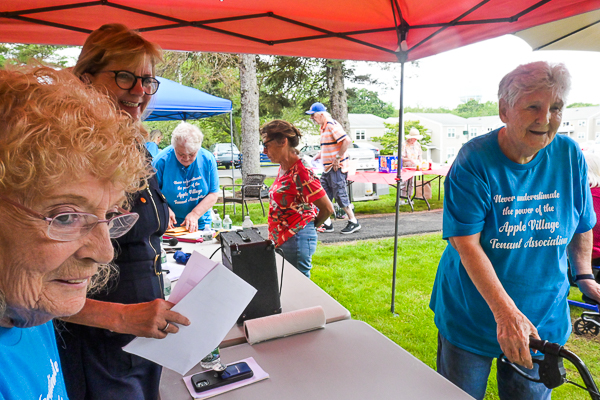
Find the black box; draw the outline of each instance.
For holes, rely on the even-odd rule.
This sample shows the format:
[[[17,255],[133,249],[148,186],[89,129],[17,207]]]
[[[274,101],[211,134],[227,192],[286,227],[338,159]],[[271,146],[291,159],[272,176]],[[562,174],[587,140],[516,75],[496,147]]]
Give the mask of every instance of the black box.
[[[220,233],[222,249],[222,261],[225,266],[256,289],[257,293],[239,318],[237,323],[242,323],[246,320],[282,313],[276,264],[275,247],[271,240],[265,240],[255,228]]]

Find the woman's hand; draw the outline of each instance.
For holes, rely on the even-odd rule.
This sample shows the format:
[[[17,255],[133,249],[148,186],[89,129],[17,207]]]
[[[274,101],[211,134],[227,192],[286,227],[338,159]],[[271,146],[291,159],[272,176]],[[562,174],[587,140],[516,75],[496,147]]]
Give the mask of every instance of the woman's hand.
[[[530,336],[540,340],[536,327],[528,320],[529,319],[516,308],[515,309],[495,315],[497,326],[497,338],[503,353],[512,362],[521,365],[529,369],[533,368],[533,364],[529,346],[529,340]]]
[[[171,310],[174,304],[161,299],[157,299],[150,302],[127,305],[122,305],[122,309],[120,314],[119,329],[115,331],[122,333],[131,334],[140,337],[145,337],[163,339],[170,333],[177,333],[179,329],[178,325],[183,325],[187,326],[191,323],[187,318],[180,314]]]
[[[173,229],[175,226],[176,222],[176,218],[175,214],[171,209],[170,207],[168,208],[169,212],[169,216],[168,229]]]
[[[192,233],[198,231],[198,224],[199,216],[193,211],[192,210],[185,218],[181,225],[181,226],[185,226],[188,231],[188,232]]]

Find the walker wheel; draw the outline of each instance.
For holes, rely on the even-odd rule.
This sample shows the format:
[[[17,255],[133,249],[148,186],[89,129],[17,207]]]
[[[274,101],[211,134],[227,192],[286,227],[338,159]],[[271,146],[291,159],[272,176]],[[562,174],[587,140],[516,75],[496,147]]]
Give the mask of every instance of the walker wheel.
[[[595,336],[597,336],[600,330],[598,326],[599,325],[593,324],[595,323],[584,321],[582,318],[578,318],[574,323],[574,330],[576,334],[580,335],[591,334]]]

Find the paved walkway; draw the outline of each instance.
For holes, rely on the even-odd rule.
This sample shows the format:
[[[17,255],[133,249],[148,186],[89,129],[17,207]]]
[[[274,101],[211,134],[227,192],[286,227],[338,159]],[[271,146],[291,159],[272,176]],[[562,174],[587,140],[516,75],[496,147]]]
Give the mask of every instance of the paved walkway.
[[[394,232],[395,214],[381,214],[377,215],[359,216],[358,219],[361,226],[360,230],[351,234],[341,234],[340,231],[346,226],[348,219],[343,219],[333,220],[334,232],[330,233],[319,233],[319,240],[324,243],[331,243],[390,237],[394,237]],[[443,210],[439,210],[425,211],[412,213],[408,212],[400,213],[398,235],[401,236],[423,233],[438,232],[442,231],[442,220]],[[259,227],[262,237],[268,237],[267,227],[264,225]]]

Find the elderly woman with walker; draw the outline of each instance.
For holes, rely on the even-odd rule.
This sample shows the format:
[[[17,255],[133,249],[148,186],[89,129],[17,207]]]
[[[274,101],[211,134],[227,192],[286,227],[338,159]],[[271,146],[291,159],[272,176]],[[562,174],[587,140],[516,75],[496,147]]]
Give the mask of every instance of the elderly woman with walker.
[[[499,86],[499,111],[504,127],[468,141],[461,149],[445,181],[443,237],[449,242],[440,260],[430,303],[438,330],[437,371],[477,399],[484,399],[491,362],[502,354],[532,376],[538,375],[538,365],[533,363],[529,345],[530,336],[564,345],[571,331],[568,303],[567,253],[577,276],[577,284],[584,294],[600,301],[600,287],[593,278],[591,267],[592,229],[596,221],[587,176],[586,163],[577,143],[567,137],[557,134],[570,85],[570,76],[564,65],[536,62],[518,67],[503,78]],[[498,392],[501,399],[549,399],[552,391],[541,384],[524,379],[506,363],[497,361]]]
[[[168,208],[155,177],[150,176],[146,188],[131,195],[128,201],[140,218],[131,231],[114,242],[115,262],[119,272],[118,277],[108,284],[108,289],[95,294],[88,299],[81,312],[69,318],[66,326],[56,325],[61,337],[59,348],[70,400],[118,398],[122,399],[153,400],[157,398],[162,367],[141,357],[124,352],[122,348],[137,336],[159,338],[178,332],[178,325],[189,325],[189,319],[169,309],[174,305],[164,300],[160,254],[162,235],[168,226]],[[154,67],[161,58],[161,48],[120,24],[107,24],[92,32],[86,41],[72,73],[97,91],[98,97],[108,96],[116,107],[137,127],[139,135],[145,143],[147,134],[140,121],[149,101],[158,89],[159,84],[155,77]],[[152,158],[142,143],[141,148],[149,164]]]
[[[144,139],[128,118],[120,114],[108,98],[87,87],[69,72],[37,67],[34,69],[0,71],[0,255],[0,378],[0,398],[9,400],[28,399],[68,399],[52,321],[53,318],[66,318],[79,312],[86,302],[86,292],[102,288],[111,272],[110,262],[115,255],[111,240],[122,237],[138,220],[139,215],[123,210],[127,205],[126,194],[135,192],[144,187],[150,168],[141,151]]]

